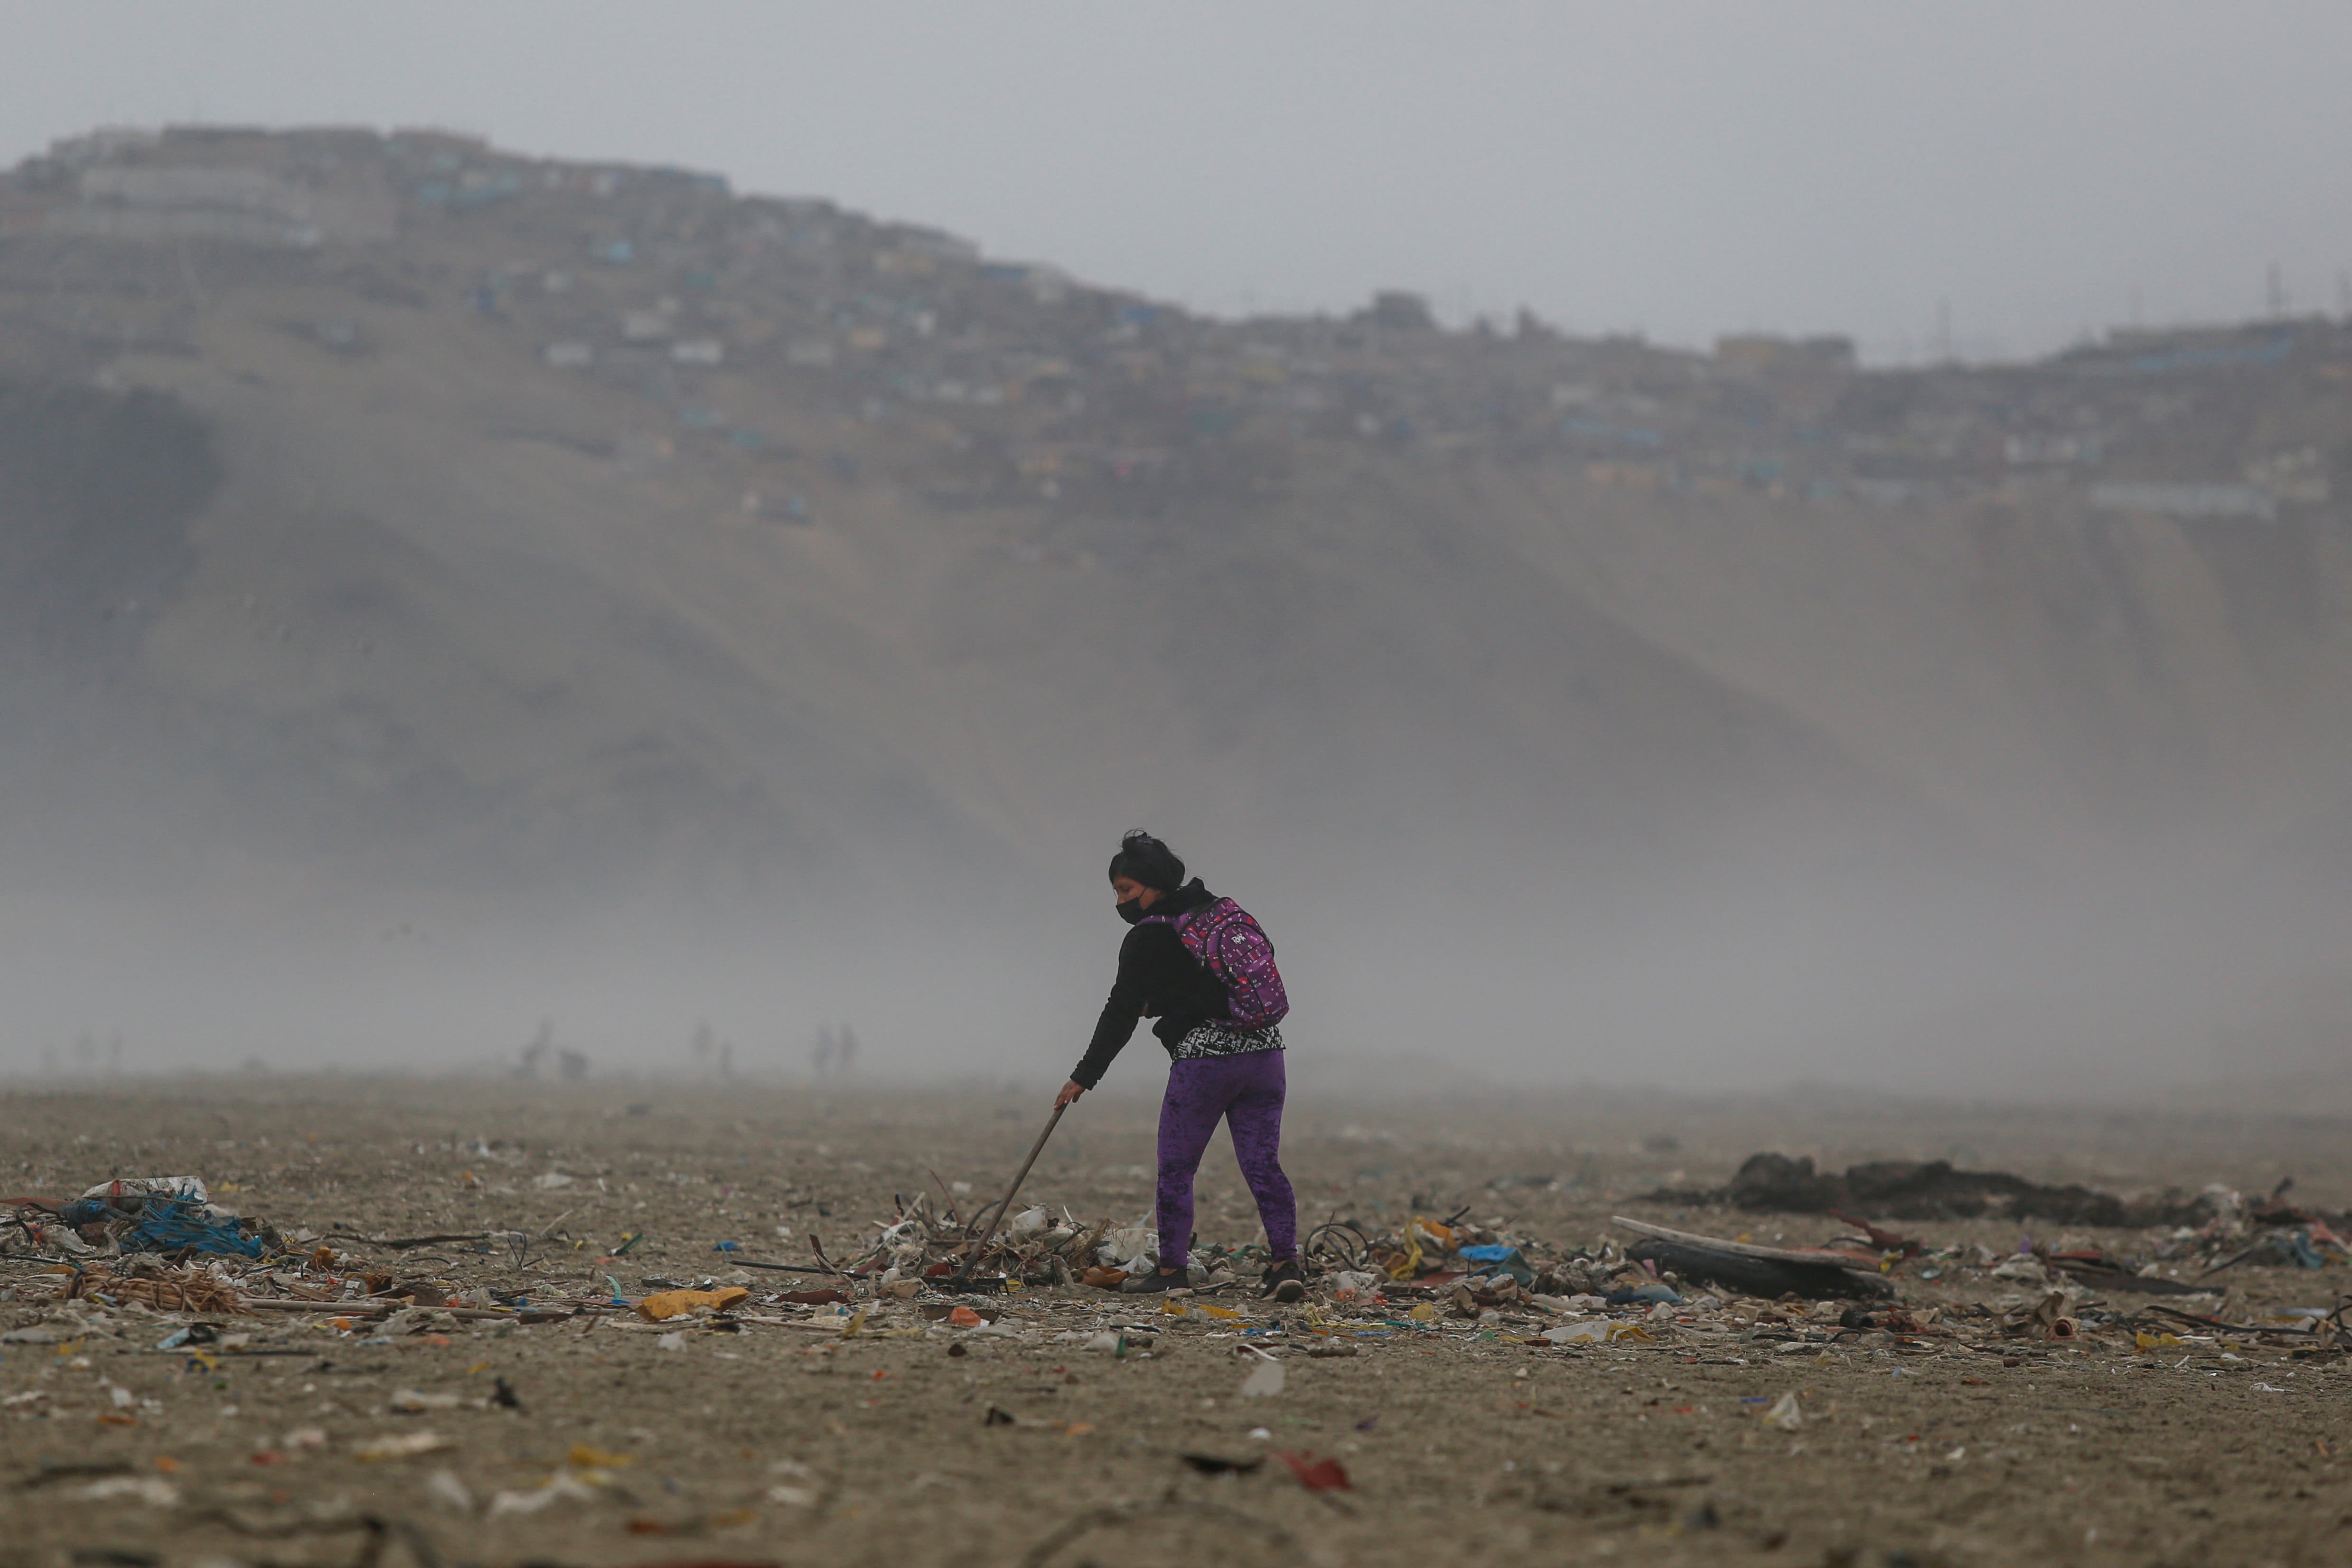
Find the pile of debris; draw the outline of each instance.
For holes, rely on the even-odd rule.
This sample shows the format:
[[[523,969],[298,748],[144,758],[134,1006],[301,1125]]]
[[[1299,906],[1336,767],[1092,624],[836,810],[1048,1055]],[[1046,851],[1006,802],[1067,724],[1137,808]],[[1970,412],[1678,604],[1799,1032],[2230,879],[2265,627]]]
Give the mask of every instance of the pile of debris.
[[[124,1260],[115,1267],[101,1264],[67,1272],[56,1298],[60,1300],[86,1300],[106,1304],[135,1302],[155,1311],[232,1315],[245,1310],[235,1279],[215,1266],[197,1268],[167,1265],[149,1257]]]
[[[1646,1195],[1654,1202],[1726,1206],[1751,1212],[1819,1213],[1861,1226],[1852,1215],[1863,1209],[1900,1220],[1996,1218],[2159,1233],[2144,1257],[2113,1258],[2095,1252],[2062,1253],[2055,1260],[2081,1275],[2158,1277],[2158,1264],[2191,1264],[2205,1275],[2247,1261],[2269,1259],[2314,1269],[2352,1257],[2352,1220],[2300,1207],[2285,1201],[2293,1178],[2282,1182],[2267,1198],[2251,1199],[2219,1183],[2191,1195],[2174,1191],[2128,1199],[2078,1185],[2048,1186],[2008,1173],[1958,1170],[1947,1162],[1874,1162],[1850,1165],[1842,1174],[1818,1172],[1811,1159],[1766,1152],[1749,1155],[1726,1186],[1714,1189],[1660,1189]],[[2178,1287],[2159,1284],[2136,1288],[2154,1292]]]
[[[0,1224],[0,1258],[41,1265],[42,1272],[0,1295],[69,1305],[73,1310],[228,1316],[268,1310],[327,1312],[356,1323],[427,1309],[438,1313],[431,1327],[449,1326],[459,1313],[472,1317],[514,1316],[513,1300],[478,1287],[468,1292],[444,1280],[399,1278],[389,1269],[371,1268],[305,1229],[289,1238],[268,1223],[243,1216],[215,1202],[204,1180],[191,1175],[114,1179],[64,1203],[17,1197]],[[468,1243],[480,1254],[512,1254],[521,1233],[486,1232],[400,1239],[345,1237],[397,1251],[431,1243]]]
[[[1149,1218],[1087,1224],[1065,1210],[1058,1219],[1042,1205],[1016,1213],[989,1239],[986,1208],[967,1219],[951,1204],[936,1207],[926,1194],[898,1201],[895,1219],[872,1232],[862,1251],[836,1271],[847,1278],[871,1279],[884,1289],[929,1285],[962,1291],[1000,1289],[1006,1285],[1049,1287],[1076,1284],[1115,1292],[1159,1268],[1159,1237]],[[1458,1214],[1448,1220],[1415,1215],[1394,1231],[1373,1235],[1349,1222],[1334,1222],[1313,1229],[1303,1247],[1308,1267],[1337,1279],[1367,1282],[1340,1288],[1369,1291],[1390,1286],[1432,1289],[1465,1284],[1484,1293],[1593,1294],[1610,1289],[1611,1270],[1589,1252],[1556,1252],[1462,1221]],[[1269,1259],[1263,1246],[1231,1248],[1196,1244],[1189,1254],[1191,1288],[1212,1294],[1240,1286]],[[830,1268],[820,1243],[815,1255]]]
[[[1764,1152],[1748,1156],[1727,1185],[1717,1189],[1663,1189],[1650,1195],[1658,1201],[1728,1206],[1753,1212],[1833,1214],[1864,1208],[1900,1220],[1974,1218],[1986,1215],[2106,1227],[2185,1223],[2174,1215],[2189,1212],[2168,1195],[2136,1210],[2118,1197],[2076,1185],[2049,1186],[2005,1173],[1964,1171],[1946,1162],[1881,1161],[1851,1165],[1841,1174],[1816,1171],[1812,1159]]]
[[[90,1187],[78,1199],[58,1205],[20,1198],[8,1220],[0,1223],[0,1256],[58,1249],[79,1258],[159,1254],[179,1256],[207,1254],[258,1258],[280,1248],[276,1231],[215,1204],[204,1181],[192,1175],[117,1179]]]
[[[935,1205],[927,1194],[898,1198],[894,1218],[868,1234],[860,1251],[835,1269],[816,1237],[813,1251],[827,1270],[893,1289],[928,1286],[961,1292],[994,1292],[1006,1288],[1081,1286],[1116,1292],[1158,1269],[1160,1239],[1150,1219],[1081,1221],[1065,1208],[1058,1219],[1042,1205],[1018,1211],[992,1230],[989,1222],[994,1204],[964,1216],[949,1197]],[[1238,1286],[1268,1260],[1263,1246],[1232,1248],[1196,1243],[1190,1251],[1190,1284],[1196,1289],[1213,1292]]]

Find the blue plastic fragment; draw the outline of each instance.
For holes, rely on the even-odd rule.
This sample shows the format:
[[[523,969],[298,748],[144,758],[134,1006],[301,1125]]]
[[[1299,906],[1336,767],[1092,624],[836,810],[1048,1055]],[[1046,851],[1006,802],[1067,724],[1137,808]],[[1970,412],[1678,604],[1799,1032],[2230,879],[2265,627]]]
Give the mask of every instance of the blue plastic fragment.
[[[1610,1305],[1622,1305],[1635,1302],[1683,1304],[1685,1299],[1670,1287],[1661,1282],[1652,1282],[1634,1287],[1613,1289],[1607,1294],[1606,1300]]]
[[[260,1258],[266,1250],[259,1239],[245,1235],[234,1219],[214,1221],[202,1216],[203,1206],[191,1200],[150,1194],[142,1205],[137,1223],[120,1240],[122,1252],[175,1252],[184,1249]]]
[[[1517,1247],[1503,1244],[1485,1244],[1461,1248],[1461,1256],[1475,1264],[1485,1265],[1471,1271],[1474,1276],[1484,1277],[1498,1274],[1506,1275],[1523,1287],[1531,1287],[1537,1277],[1534,1269],[1528,1265]]]

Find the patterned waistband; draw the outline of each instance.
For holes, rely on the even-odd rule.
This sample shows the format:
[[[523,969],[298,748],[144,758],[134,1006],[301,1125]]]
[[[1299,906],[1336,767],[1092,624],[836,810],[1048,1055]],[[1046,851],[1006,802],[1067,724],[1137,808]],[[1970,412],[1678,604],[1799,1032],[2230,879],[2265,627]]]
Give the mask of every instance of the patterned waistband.
[[[1256,1028],[1241,1028],[1205,1023],[1194,1026],[1178,1042],[1171,1054],[1174,1059],[1237,1056],[1285,1049],[1278,1025]]]

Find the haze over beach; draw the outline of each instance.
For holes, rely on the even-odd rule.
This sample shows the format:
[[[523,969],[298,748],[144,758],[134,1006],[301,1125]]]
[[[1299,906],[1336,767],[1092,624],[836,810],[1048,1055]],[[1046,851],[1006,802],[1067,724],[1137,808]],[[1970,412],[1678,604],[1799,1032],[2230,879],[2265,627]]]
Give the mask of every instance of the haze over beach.
[[[1296,995],[1300,1068],[1399,1086],[1624,1084],[1713,1090],[1816,1083],[1992,1098],[2190,1096],[2341,1106],[2352,981],[2341,938],[2352,888],[2352,218],[2328,195],[2352,115],[2327,78],[2352,28],[2336,8],[1999,7],[1959,19],[1542,8],[1076,11],[417,6],[376,19],[266,6],[16,17],[0,94],[0,919],[13,973],[0,1072],[505,1068],[537,1037],[610,1071],[805,1073],[820,1032],[855,1027],[869,1077],[1057,1079],[1086,1040],[1117,939],[1101,881],[1121,829],[1149,826],[1274,931]]]

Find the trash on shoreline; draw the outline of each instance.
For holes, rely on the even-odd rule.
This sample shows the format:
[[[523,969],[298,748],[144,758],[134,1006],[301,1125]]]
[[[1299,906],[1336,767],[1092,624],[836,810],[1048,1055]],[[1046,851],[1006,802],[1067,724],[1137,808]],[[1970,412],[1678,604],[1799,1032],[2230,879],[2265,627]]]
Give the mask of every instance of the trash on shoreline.
[[[209,1368],[232,1354],[300,1354],[291,1341],[443,1344],[492,1319],[500,1336],[536,1323],[659,1325],[654,1347],[683,1353],[779,1328],[825,1335],[803,1353],[829,1356],[844,1340],[945,1339],[951,1357],[1042,1338],[1113,1361],[1142,1361],[1213,1338],[1251,1357],[1237,1392],[1248,1402],[1279,1395],[1296,1367],[1438,1342],[1563,1359],[1662,1354],[1746,1365],[1891,1353],[1993,1356],[2009,1365],[2053,1354],[2197,1355],[2204,1345],[2291,1349],[2298,1357],[2339,1355],[2346,1308],[2255,1313],[2228,1283],[2334,1267],[2346,1257],[2344,1220],[2286,1202],[2286,1184],[2254,1200],[2217,1185],[2195,1199],[2205,1224],[2152,1229],[2140,1239],[2023,1233],[1998,1247],[1956,1241],[1845,1200],[1796,1245],[1768,1247],[1618,1216],[1634,1239],[1568,1246],[1496,1216],[1481,1224],[1462,1210],[1332,1215],[1303,1237],[1312,1294],[1298,1305],[1261,1303],[1243,1282],[1265,1248],[1197,1248],[1192,1293],[1134,1305],[1069,1287],[1116,1284],[1159,1263],[1150,1215],[1088,1223],[1035,1204],[1015,1214],[983,1254],[950,1187],[898,1202],[836,1260],[809,1234],[814,1268],[719,1256],[808,1279],[813,1289],[761,1290],[751,1276],[640,1276],[642,1301],[612,1272],[622,1252],[558,1230],[571,1211],[536,1227],[409,1237],[298,1230],[299,1248],[222,1210],[198,1216],[268,1249],[265,1256],[116,1251],[141,1221],[210,1201],[194,1177],[108,1183],[86,1194],[87,1233],[66,1226],[65,1205],[21,1200],[11,1236],[53,1243],[10,1296],[47,1310],[6,1326],[11,1343],[66,1344],[99,1331]],[[1906,1193],[1933,1189],[1949,1166],[1906,1166]],[[577,1257],[568,1271],[533,1248],[561,1233]],[[438,1397],[394,1388],[394,1409],[444,1409]],[[1786,1161],[1797,1177],[1853,1184],[1851,1176],[1821,1179],[1804,1161]],[[152,1313],[210,1319],[157,1325]]]

